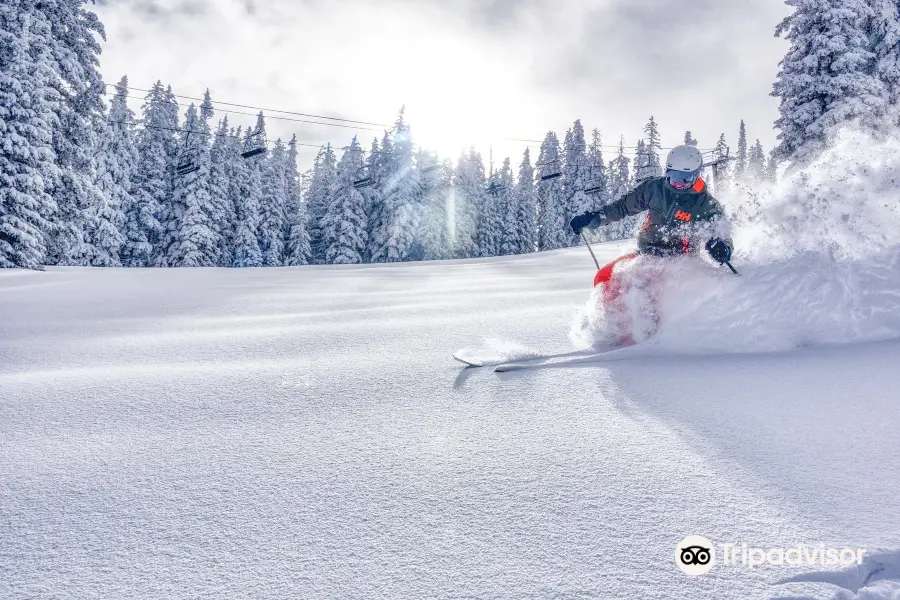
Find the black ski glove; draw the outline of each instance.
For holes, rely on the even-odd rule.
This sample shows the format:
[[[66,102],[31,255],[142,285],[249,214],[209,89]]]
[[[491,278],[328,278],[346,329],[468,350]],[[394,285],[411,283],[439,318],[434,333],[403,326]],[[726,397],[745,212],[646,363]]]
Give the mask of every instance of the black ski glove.
[[[721,264],[730,261],[732,254],[732,248],[728,242],[720,238],[712,238],[705,245],[706,250],[715,261]]]
[[[583,214],[573,217],[570,223],[572,230],[576,235],[580,235],[584,228],[592,229],[603,225],[606,221],[605,213],[600,212],[587,212]]]

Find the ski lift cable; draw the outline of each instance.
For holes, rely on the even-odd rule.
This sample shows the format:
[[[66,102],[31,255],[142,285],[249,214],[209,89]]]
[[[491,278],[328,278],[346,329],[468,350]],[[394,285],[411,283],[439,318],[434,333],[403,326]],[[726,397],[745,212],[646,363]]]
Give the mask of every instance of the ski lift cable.
[[[526,142],[530,144],[525,147],[530,148],[539,148],[545,143],[541,140],[537,140],[517,138],[500,138],[506,141]],[[599,147],[603,149],[607,149],[618,150],[621,145],[615,144],[616,145],[601,144]],[[626,145],[621,147],[627,150],[633,150],[638,148],[638,146]],[[660,147],[660,150],[670,150],[674,147]],[[704,153],[714,151],[714,149],[700,151]]]
[[[252,109],[257,111],[270,112],[315,118],[354,124],[367,125],[382,128],[387,128],[391,126],[384,124],[315,114],[261,107],[218,100],[210,100],[213,105],[221,105]],[[272,115],[266,115],[266,119],[282,120],[329,126],[337,126],[349,128],[354,128],[348,125],[340,125],[336,123],[325,123],[280,117]],[[528,145],[527,148],[538,147],[543,144],[543,140],[506,137],[502,140],[524,142],[531,144],[537,144],[537,146]],[[623,146],[612,144],[601,144],[600,148],[616,150],[621,147],[627,150],[635,150],[638,146],[627,145]],[[173,97],[203,102],[204,98],[190,96],[172,93]],[[249,116],[256,116],[256,113],[247,113],[231,110],[221,110],[226,113]],[[148,93],[152,91],[144,88],[128,87],[129,90],[139,91]],[[147,99],[138,96],[126,95],[129,99],[143,100]],[[366,131],[380,131],[380,129],[362,128]],[[116,84],[105,83],[106,86],[116,88]],[[660,147],[660,150],[670,150],[674,147]],[[705,153],[714,151],[716,149],[700,150]]]
[[[265,115],[263,118],[281,121],[295,122],[332,127],[337,127],[362,131],[379,132],[384,131],[380,129],[335,123],[324,123],[315,121],[270,115]],[[227,115],[231,114],[249,116],[257,116],[257,114],[231,110],[223,110],[222,112]]]
[[[150,129],[170,131],[178,133],[191,133],[208,137],[227,137],[231,134],[206,133],[194,130],[188,130],[182,127],[175,127],[177,128],[149,125],[138,120],[132,121],[128,121],[114,120],[106,118],[107,123],[131,125],[141,127],[145,129]],[[331,142],[325,142],[318,144],[311,144],[298,141],[294,143],[299,146],[321,149]],[[535,163],[534,167],[540,167],[561,162],[561,158],[559,157],[543,163]],[[714,152],[714,149],[700,151],[705,154]],[[256,116],[249,113],[242,113],[238,112],[232,114],[246,114],[250,116]],[[339,150],[341,149],[346,150],[350,147],[334,147]],[[368,153],[365,149],[360,148],[359,152]],[[704,166],[709,166],[712,164],[704,162]],[[279,117],[266,117],[269,118],[279,119]],[[266,140],[267,145],[273,142]],[[230,115],[229,111],[223,111]],[[627,149],[636,147],[624,147]],[[433,168],[439,168],[439,164]],[[293,119],[286,119],[288,120],[297,121]]]
[[[308,113],[267,108],[243,104],[215,100],[211,103],[244,108],[267,112],[272,112],[330,120],[357,124],[368,125],[382,128],[390,126],[384,124],[350,119],[339,117],[332,117]],[[205,99],[191,96],[176,94],[172,93],[173,97],[203,102]],[[149,93],[153,90],[134,87],[129,87],[128,90],[132,90]],[[105,83],[104,86],[116,88],[116,84]],[[129,98],[142,99],[146,99],[137,97],[128,96]]]
[[[186,133],[198,135],[206,137],[229,137],[231,134],[221,134],[210,132],[205,132],[194,130],[190,130],[183,128],[178,128],[150,125],[133,121],[132,122],[108,119],[104,119],[109,123],[116,124],[134,125],[146,129],[168,131],[179,133]],[[297,141],[295,145],[313,148],[321,148],[331,143],[327,142],[320,144],[310,144]],[[267,140],[267,144],[274,143]]]
[[[210,100],[214,107],[217,104],[222,105],[253,109],[258,111],[279,113],[317,118],[384,128],[390,126],[382,124],[314,114],[259,107],[216,100]],[[269,114],[265,118],[275,120],[306,123],[316,125],[348,128],[366,131],[381,131],[381,129],[374,129],[366,127],[355,127],[351,125],[343,125],[339,123],[325,123],[277,116]],[[544,141],[531,139],[506,137],[501,140],[523,142],[528,143],[527,148],[540,148]],[[608,144],[602,144],[598,147],[603,149],[616,150],[620,148],[627,150],[633,150],[639,147],[628,145],[624,146]],[[219,111],[228,114],[248,116],[257,116],[257,114],[226,109]],[[205,101],[201,98],[177,94],[171,95],[175,97],[197,101]],[[148,92],[152,91],[142,88],[130,87],[129,90]],[[126,95],[126,98],[138,100],[146,100],[138,96]],[[715,149],[701,150],[702,154],[715,151]],[[673,147],[659,147],[663,151],[671,150]],[[110,87],[116,87],[116,84],[104,84]]]
[[[315,121],[270,115],[265,115],[265,119],[304,123],[316,125],[354,129],[360,131],[382,132],[382,130],[368,127],[363,127],[338,123],[326,123]],[[257,113],[253,113],[238,111],[230,109],[220,109],[219,112],[229,115],[229,114],[258,117]],[[126,96],[126,98],[133,99],[141,99],[140,97],[134,96]],[[215,109],[216,102],[212,102],[213,105]]]

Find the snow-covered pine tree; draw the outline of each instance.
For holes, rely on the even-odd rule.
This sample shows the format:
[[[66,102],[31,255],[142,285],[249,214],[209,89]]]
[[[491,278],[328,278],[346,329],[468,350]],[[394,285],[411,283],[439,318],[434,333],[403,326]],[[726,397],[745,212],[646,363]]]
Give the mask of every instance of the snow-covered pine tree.
[[[227,236],[227,250],[220,259],[225,263],[221,266],[233,267],[237,242],[237,232],[241,218],[240,213],[243,201],[243,182],[246,177],[248,163],[240,156],[243,149],[243,131],[240,125],[237,129],[229,128],[224,147],[224,178],[227,185],[225,205],[232,211]]]
[[[309,239],[309,228],[308,224],[309,218],[307,207],[305,202],[301,202],[293,218],[289,237],[287,243],[287,253],[286,264],[290,266],[301,266],[310,264],[312,256]]]
[[[223,267],[232,265],[233,261],[234,223],[235,213],[234,201],[230,193],[231,186],[230,181],[238,169],[234,163],[240,158],[230,139],[227,114],[219,123],[212,140],[210,151],[210,174],[209,183],[211,202],[213,209],[212,225],[217,241],[216,264]]]
[[[739,130],[736,161],[735,161],[733,178],[737,182],[743,181],[748,167],[748,147],[745,123],[741,119]]]
[[[497,176],[497,180],[500,186],[498,198],[498,204],[500,219],[499,255],[512,255],[518,253],[521,246],[519,238],[519,229],[517,221],[519,213],[518,202],[519,197],[517,191],[512,171],[510,158],[506,157]]]
[[[233,267],[257,267],[262,266],[262,255],[259,245],[260,207],[262,194],[261,183],[261,158],[257,156],[242,160],[242,173],[238,183],[238,198],[236,204],[236,228]],[[253,130],[248,128],[242,139],[236,141],[242,151],[248,151],[255,147],[258,143]],[[240,127],[237,133],[240,137]],[[258,121],[262,118],[261,112]]]
[[[777,26],[776,35],[785,37],[791,43],[773,87],[772,95],[780,99],[779,116],[776,122],[779,142],[774,151],[779,159],[790,161],[793,166],[802,166],[823,151],[835,131],[847,122],[858,120],[861,127],[877,135],[883,131],[887,113],[888,91],[876,73],[876,56],[870,49],[871,42],[865,27],[873,13],[871,0],[790,0],[795,10]]]
[[[367,243],[367,227],[365,211],[365,199],[354,183],[364,163],[363,151],[355,136],[350,145],[344,152],[338,164],[333,182],[328,194],[328,205],[321,224],[325,249],[325,259],[327,264],[358,264],[362,262]]]
[[[776,158],[773,153],[770,153],[767,163],[766,168],[766,180],[772,183],[776,183],[778,175],[778,163]]]
[[[887,89],[888,100],[894,112],[888,123],[897,127],[900,105],[900,2],[896,0],[871,0],[873,9],[870,23],[867,29],[872,41],[872,48],[876,61],[876,74]]]
[[[588,187],[590,191],[590,202],[585,210],[596,210],[605,205],[610,201],[609,179],[606,165],[603,157],[602,142],[599,130],[594,129],[588,155],[589,172]],[[592,237],[600,237],[604,239],[610,239],[606,231],[592,233]]]
[[[631,176],[630,161],[625,154],[624,136],[620,138],[620,143],[616,157],[609,164],[610,201],[617,200],[629,192],[633,186],[633,182]]]
[[[122,231],[125,225],[125,210],[129,210],[133,203],[131,191],[137,160],[137,153],[133,138],[135,118],[127,103],[128,89],[128,77],[123,77],[117,85],[115,95],[111,101],[109,113],[95,158],[96,168],[96,186],[100,191],[99,202],[87,208],[85,216],[85,243],[95,251],[90,258],[91,266],[121,266],[120,253],[126,240]]]
[[[171,121],[171,108],[161,82],[157,81],[148,93],[142,110],[143,116],[141,123],[144,127],[136,134],[137,165],[133,173],[132,186],[132,201],[125,210],[125,222],[124,233],[126,240],[121,252],[123,266],[142,267],[155,265],[162,230],[159,218],[170,194],[170,165],[178,148],[175,133],[178,124]]]
[[[502,237],[502,230],[504,222],[504,209],[501,196],[502,191],[502,185],[499,180],[499,176],[493,169],[493,164],[490,160],[486,187],[483,194],[481,194],[477,221],[477,232],[476,237],[481,257],[499,256]]]
[[[594,129],[592,133],[592,140],[588,154],[588,170],[589,176],[587,180],[588,189],[591,190],[589,205],[584,208],[593,210],[608,203],[609,199],[609,181],[606,164],[603,157],[602,140],[600,133],[598,129]]]
[[[576,120],[572,129],[566,135],[564,147],[563,184],[565,199],[565,206],[564,223],[568,224],[573,217],[586,211],[591,203],[591,199],[584,191],[588,186],[589,171],[584,130],[580,120]],[[580,238],[568,231],[568,245],[576,245],[581,243]]]
[[[311,252],[309,240],[308,221],[309,217],[303,197],[302,187],[297,166],[297,143],[296,136],[292,137],[285,159],[284,170],[285,194],[287,202],[286,215],[286,235],[285,264],[292,266],[308,265],[311,258]]]
[[[0,158],[0,268],[39,268],[45,259],[47,249],[45,235],[50,225],[47,217],[55,211],[55,204],[48,191],[59,174],[52,146],[52,139],[56,124],[56,111],[59,98],[54,90],[55,77],[51,65],[51,58],[46,40],[50,36],[49,26],[45,21],[28,12],[21,11],[16,3],[0,4],[0,56],[3,62],[0,72],[0,138],[2,145]]]
[[[187,111],[183,136],[182,147],[199,170],[177,176],[174,185],[175,205],[184,210],[178,222],[178,231],[169,250],[169,266],[202,267],[216,266],[220,261],[219,253],[221,241],[217,223],[221,221],[219,209],[214,200],[211,182],[211,153],[210,140],[212,136],[210,121],[214,114],[208,90],[199,111],[192,104]]]
[[[549,131],[542,143],[537,166],[541,167],[536,171],[537,199],[537,231],[538,249],[543,250],[550,250],[565,247],[569,239],[569,233],[568,224],[565,220],[565,202],[563,185],[559,178],[542,179],[559,171],[561,166],[559,142],[555,132]]]
[[[287,240],[290,234],[291,225],[295,220],[301,202],[300,185],[298,177],[297,156],[298,158],[297,138],[294,134],[288,144],[282,167],[283,167],[283,176],[285,187],[285,239]]]
[[[436,159],[433,159],[428,151],[420,148],[413,153],[413,168],[418,172],[419,188],[419,193],[417,201],[414,206],[415,211],[412,220],[414,224],[411,244],[405,260],[410,261],[419,261],[423,260],[424,249],[422,243],[422,228],[429,191],[426,179],[430,177],[432,172],[429,166],[436,166]]]
[[[85,211],[102,212],[106,200],[96,185],[94,156],[99,146],[99,136],[105,128],[106,108],[104,103],[105,87],[98,68],[100,49],[98,38],[105,39],[104,29],[96,14],[83,8],[84,2],[73,0],[48,0],[38,3],[14,3],[19,8],[45,21],[50,26],[50,33],[43,42],[49,45],[52,66],[57,76],[54,86],[61,100],[58,105],[53,143],[60,174],[52,191],[58,209],[53,218],[53,231],[48,250],[48,262],[71,265],[89,265],[97,252],[84,238]]]
[[[449,205],[453,172],[452,163],[448,161],[438,164],[436,156],[426,153],[420,153],[416,164],[422,171],[422,179],[424,203],[420,229],[419,242],[421,249],[421,259],[426,260],[442,260],[452,257]]]
[[[759,139],[757,139],[755,143],[751,148],[749,152],[747,174],[751,183],[757,183],[766,180],[766,172],[767,172],[765,152]]]
[[[271,153],[267,159],[263,170],[262,195],[260,213],[261,219],[259,235],[260,239],[260,246],[264,266],[282,266],[285,252],[285,239],[284,235],[286,218],[286,208],[287,201],[284,164],[287,150],[282,140],[278,138]]]
[[[636,146],[634,161],[634,174],[633,178],[636,185],[647,179],[653,176],[649,173],[653,172],[648,163],[648,158],[649,156],[646,145],[643,139],[639,139]]]
[[[162,95],[160,110],[166,123],[165,127],[171,135],[169,148],[167,148],[168,162],[166,166],[166,193],[160,205],[157,217],[160,225],[159,236],[154,248],[154,265],[160,267],[171,266],[169,262],[172,248],[177,244],[181,221],[184,213],[184,207],[175,191],[179,176],[176,172],[178,164],[183,162],[186,150],[184,146],[185,130],[179,127],[179,105],[171,87],[167,86]]]
[[[365,160],[365,168],[360,174],[360,178],[369,177],[372,185],[361,188],[365,199],[366,219],[369,243],[364,254],[364,262],[371,262],[371,254],[373,250],[371,242],[373,233],[377,228],[381,217],[383,205],[382,185],[384,168],[382,166],[383,159],[380,146],[377,138],[373,138],[372,144],[368,155]],[[387,155],[391,153],[393,149],[388,149]],[[385,140],[389,134],[385,131]]]
[[[312,264],[326,264],[324,236],[322,224],[328,205],[328,193],[333,183],[336,171],[336,158],[330,143],[322,147],[316,157],[310,182],[305,201],[309,215],[308,222],[310,243],[312,255]]]
[[[404,121],[404,109],[401,110],[394,127],[392,138],[393,146],[390,174],[385,180],[382,190],[384,196],[381,219],[374,231],[370,245],[373,250],[370,258],[372,262],[396,262],[407,260],[415,239],[422,198],[420,174],[413,166],[413,146],[409,127]]]
[[[516,252],[520,254],[534,252],[537,244],[536,229],[537,207],[537,195],[535,189],[535,174],[530,157],[530,150],[526,147],[519,169],[515,191],[515,203],[517,211],[514,225],[517,230],[517,237],[519,241],[519,248]]]
[[[713,185],[715,193],[720,194],[724,192],[728,187],[730,183],[730,176],[731,166],[725,159],[730,157],[730,149],[726,141],[724,132],[722,133],[713,152],[714,161],[718,161],[718,166],[713,171]]]
[[[646,159],[646,170],[644,173],[646,177],[659,177],[663,175],[660,156],[661,152],[661,139],[655,118],[651,115],[644,129],[645,137],[644,135],[645,150],[647,154]]]
[[[684,140],[683,144],[696,147],[698,144],[697,140],[693,138],[690,130],[685,132]]]
[[[485,172],[482,157],[473,147],[467,152],[461,155],[453,176],[452,203],[452,209],[450,213],[454,223],[451,229],[453,248],[453,256],[460,258],[468,258],[480,256],[477,240],[477,234],[479,222],[479,211],[485,195]]]
[[[57,210],[53,213],[48,239],[47,263],[68,266],[85,266],[90,264],[90,260],[94,253],[92,248],[86,246],[84,232],[86,227],[85,218],[88,207],[102,203],[101,194],[94,184],[95,167],[90,155],[85,152],[86,147],[92,155],[97,143],[97,136],[94,131],[83,127],[82,119],[71,110],[62,110],[59,119],[64,122],[53,136],[55,153],[60,171],[52,192]],[[82,138],[84,146],[70,140]]]
[[[634,183],[631,178],[630,160],[626,156],[624,136],[620,138],[620,145],[616,157],[609,164],[609,179],[610,193],[609,198],[610,202],[619,200],[632,189]],[[602,239],[615,240],[630,237],[634,226],[634,220],[631,216],[621,221],[606,226],[596,234]]]
[[[228,210],[223,201],[222,192],[219,188],[221,182],[216,175],[219,166],[214,166],[212,148],[216,141],[219,132],[212,129],[212,119],[215,113],[208,88],[204,94],[204,99],[200,106],[200,116],[201,130],[204,135],[202,152],[207,163],[207,175],[205,183],[206,190],[209,198],[206,209],[210,232],[215,241],[215,249],[212,254],[213,265],[220,265],[223,261],[222,255],[225,242],[224,237],[225,233],[223,225]]]

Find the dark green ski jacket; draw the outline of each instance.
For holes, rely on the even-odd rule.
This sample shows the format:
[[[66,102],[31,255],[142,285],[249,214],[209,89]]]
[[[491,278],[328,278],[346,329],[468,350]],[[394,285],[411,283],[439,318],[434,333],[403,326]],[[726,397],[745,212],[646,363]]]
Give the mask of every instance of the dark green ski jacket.
[[[647,211],[647,216],[638,236],[639,252],[664,256],[694,252],[702,248],[710,238],[721,237],[731,244],[729,227],[720,204],[708,191],[705,182],[701,179],[691,188],[679,191],[670,186],[664,177],[656,177],[644,181],[620,199],[607,205],[600,209],[608,221],[613,222]],[[600,223],[595,220],[591,227],[596,227]]]

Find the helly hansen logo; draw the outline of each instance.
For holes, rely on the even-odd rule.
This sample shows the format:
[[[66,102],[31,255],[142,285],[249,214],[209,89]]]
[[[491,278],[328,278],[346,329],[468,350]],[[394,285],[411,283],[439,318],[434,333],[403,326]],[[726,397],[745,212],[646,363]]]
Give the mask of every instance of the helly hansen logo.
[[[674,217],[679,220],[686,222],[690,222],[692,215],[693,214],[679,210],[675,213]]]

